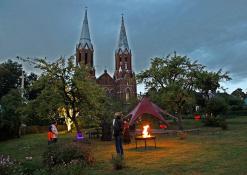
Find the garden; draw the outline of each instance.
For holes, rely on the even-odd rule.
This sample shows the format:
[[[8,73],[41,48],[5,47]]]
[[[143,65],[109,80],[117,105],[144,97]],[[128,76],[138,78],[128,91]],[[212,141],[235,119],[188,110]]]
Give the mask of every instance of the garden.
[[[1,65],[0,69],[3,74],[0,105],[0,175],[44,175],[48,174],[57,175],[106,174],[237,174],[247,174],[245,166],[247,162],[247,140],[246,136],[247,130],[247,106],[244,101],[247,96],[239,87],[230,94],[220,91],[221,87],[220,82],[230,80],[228,73],[221,70],[215,72],[206,70],[204,66],[185,56],[180,56],[175,53],[165,58],[157,58],[151,59],[151,64],[149,69],[143,71],[136,75],[137,83],[144,83],[147,91],[144,95],[138,95],[125,101],[106,93],[105,89],[98,85],[90,74],[90,68],[75,65],[73,56],[68,59],[61,58],[50,64],[46,59],[22,60],[31,63],[42,72],[39,76],[32,73],[28,75],[23,73],[21,64],[9,60]],[[123,145],[124,153],[121,157],[116,152],[113,132],[116,122],[114,116],[118,113],[129,127],[131,142]],[[58,142],[47,145],[48,126],[52,123],[58,123]],[[21,87],[19,78],[21,74],[25,78],[26,84]],[[146,129],[144,133],[143,126],[149,124]]]
[[[58,142],[51,147],[47,145],[46,133],[26,135],[21,139],[14,139],[2,142],[1,141],[0,154],[5,155],[10,157],[9,162],[16,161],[16,163],[10,164],[11,170],[15,170],[16,174],[26,173],[27,174],[74,174],[144,174],[239,174],[246,174],[247,150],[246,152],[247,140],[246,136],[247,128],[247,118],[246,116],[227,119],[228,126],[228,130],[223,130],[217,127],[200,127],[200,131],[188,133],[186,138],[181,139],[175,134],[156,134],[157,140],[157,147],[155,148],[152,142],[147,142],[147,149],[144,148],[144,143],[140,142],[136,150],[134,139],[130,144],[124,144],[124,160],[116,160],[112,158],[115,156],[115,148],[113,140],[104,142],[99,139],[87,139],[87,142],[78,143],[74,142],[75,137],[75,133],[65,133],[60,134]],[[198,121],[190,120],[186,120],[185,125],[198,127]],[[57,160],[62,160],[52,164],[48,158],[52,153],[57,156]],[[4,164],[1,159],[1,174],[4,174],[3,169],[8,163]],[[121,166],[120,170],[115,169],[116,164]],[[82,152],[78,152],[81,148]]]

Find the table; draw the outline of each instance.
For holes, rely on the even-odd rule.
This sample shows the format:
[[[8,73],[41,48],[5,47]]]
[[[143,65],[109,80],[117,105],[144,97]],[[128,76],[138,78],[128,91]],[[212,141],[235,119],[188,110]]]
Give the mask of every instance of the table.
[[[137,141],[140,140],[144,140],[145,144],[145,150],[147,145],[146,142],[148,140],[154,140],[155,146],[156,149],[156,137],[154,136],[146,137],[140,136],[136,136],[135,138],[136,148],[137,150]]]

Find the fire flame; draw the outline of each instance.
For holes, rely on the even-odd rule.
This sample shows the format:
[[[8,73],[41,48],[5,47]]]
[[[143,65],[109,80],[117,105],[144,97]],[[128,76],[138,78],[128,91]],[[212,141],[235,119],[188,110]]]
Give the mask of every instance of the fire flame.
[[[144,127],[143,125],[143,129],[142,133],[143,137],[151,137],[151,136],[148,131],[148,129],[151,127],[149,125],[145,125]]]

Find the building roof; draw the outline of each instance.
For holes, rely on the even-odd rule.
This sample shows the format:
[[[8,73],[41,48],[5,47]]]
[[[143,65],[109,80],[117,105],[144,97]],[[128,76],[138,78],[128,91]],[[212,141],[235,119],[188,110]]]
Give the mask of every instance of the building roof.
[[[92,46],[90,35],[88,22],[87,13],[87,8],[85,11],[85,14],[83,22],[81,34],[79,43],[79,47],[84,48],[88,48],[93,49],[93,44]]]
[[[117,51],[121,50],[123,52],[127,49],[129,52],[129,49],[127,37],[124,23],[124,19],[122,15],[121,25],[119,38],[118,45],[118,46],[116,50]]]
[[[96,80],[97,82],[103,85],[110,84],[114,84],[114,80],[107,72],[107,70],[105,70],[103,74],[99,76]]]

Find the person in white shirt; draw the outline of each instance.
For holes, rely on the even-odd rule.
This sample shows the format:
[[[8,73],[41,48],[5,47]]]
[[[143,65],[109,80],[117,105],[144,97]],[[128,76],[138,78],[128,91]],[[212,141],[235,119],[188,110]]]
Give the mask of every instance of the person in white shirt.
[[[52,139],[54,143],[56,143],[58,138],[58,133],[57,126],[56,128],[57,123],[58,122],[54,121],[51,126],[51,130],[53,134]]]

